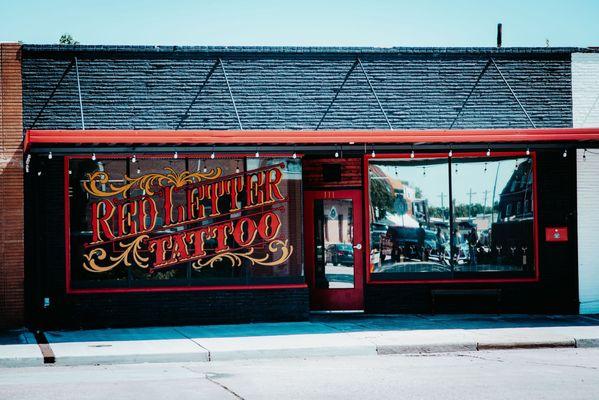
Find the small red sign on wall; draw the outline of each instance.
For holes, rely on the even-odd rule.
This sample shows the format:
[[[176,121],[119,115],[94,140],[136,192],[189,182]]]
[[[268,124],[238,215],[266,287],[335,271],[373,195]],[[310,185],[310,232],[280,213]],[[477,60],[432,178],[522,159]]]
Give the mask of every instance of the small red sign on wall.
[[[547,242],[564,242],[568,241],[568,227],[546,227],[545,230],[545,237]]]

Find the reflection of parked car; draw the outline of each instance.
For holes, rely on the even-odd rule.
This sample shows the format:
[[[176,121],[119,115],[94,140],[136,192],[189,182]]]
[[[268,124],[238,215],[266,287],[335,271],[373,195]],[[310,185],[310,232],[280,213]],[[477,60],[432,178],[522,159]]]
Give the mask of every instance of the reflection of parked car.
[[[423,260],[427,260],[432,250],[436,247],[435,236],[434,232],[425,230],[424,228],[400,227],[389,227],[387,235],[392,244],[393,248],[391,258],[395,262],[402,262],[402,258]]]
[[[353,252],[353,248],[351,244],[335,243],[337,244],[331,244],[327,246],[325,254],[325,262],[330,263],[334,265],[340,265],[353,266],[354,261]]]
[[[380,248],[381,238],[387,234],[388,226],[384,224],[376,223],[371,223],[370,229],[371,239],[370,247],[373,249]]]

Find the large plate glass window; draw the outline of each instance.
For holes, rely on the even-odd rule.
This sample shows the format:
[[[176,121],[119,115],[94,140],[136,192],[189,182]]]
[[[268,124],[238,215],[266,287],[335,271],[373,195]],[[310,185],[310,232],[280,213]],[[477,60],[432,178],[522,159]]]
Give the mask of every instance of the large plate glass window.
[[[376,280],[514,278],[535,276],[535,241],[534,218],[535,209],[534,176],[534,160],[532,156],[499,154],[492,157],[463,154],[452,157],[370,159],[368,165],[369,182],[370,278]]]
[[[373,276],[400,276],[404,278],[425,275],[447,276],[451,272],[449,238],[449,171],[447,159],[432,158],[428,159],[379,159],[371,160],[369,165],[370,233],[370,271]]]
[[[525,273],[534,271],[534,221],[533,160],[529,157],[513,157],[499,158],[473,157],[454,159],[452,170],[452,183],[454,230],[454,271],[468,273]]]
[[[115,156],[103,158],[68,158],[68,177],[70,289],[201,286],[304,283],[301,235],[302,202],[301,191],[301,160],[290,158],[218,158],[214,159],[141,157],[129,158]]]

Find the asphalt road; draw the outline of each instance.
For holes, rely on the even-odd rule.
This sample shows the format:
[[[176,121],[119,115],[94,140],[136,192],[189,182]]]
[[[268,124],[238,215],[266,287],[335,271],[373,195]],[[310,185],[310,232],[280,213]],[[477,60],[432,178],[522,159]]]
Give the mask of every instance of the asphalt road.
[[[531,350],[489,351],[441,354],[270,360],[227,362],[65,367],[53,366],[30,368],[0,369],[0,399],[62,399],[133,399],[137,400],[170,399],[382,399],[477,399],[599,399],[599,349],[538,349]]]

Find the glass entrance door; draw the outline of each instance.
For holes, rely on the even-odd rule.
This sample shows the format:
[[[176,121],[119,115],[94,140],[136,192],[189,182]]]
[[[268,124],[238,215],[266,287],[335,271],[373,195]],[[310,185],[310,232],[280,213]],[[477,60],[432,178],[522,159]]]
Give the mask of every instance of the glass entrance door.
[[[305,192],[305,217],[306,271],[311,293],[311,310],[361,310],[363,306],[363,268],[362,217],[361,192],[357,190],[336,190],[332,191]]]

